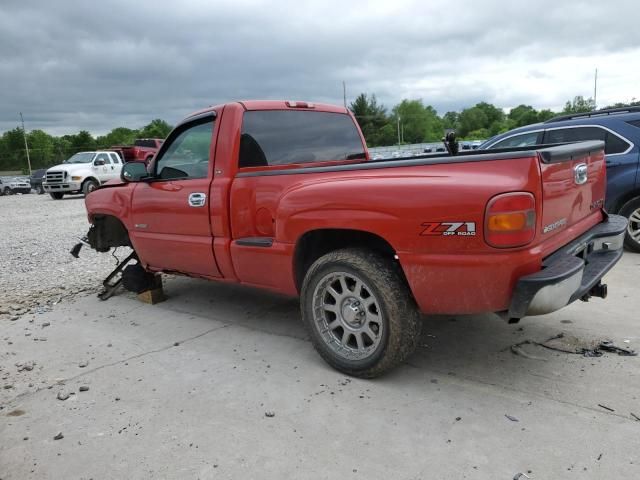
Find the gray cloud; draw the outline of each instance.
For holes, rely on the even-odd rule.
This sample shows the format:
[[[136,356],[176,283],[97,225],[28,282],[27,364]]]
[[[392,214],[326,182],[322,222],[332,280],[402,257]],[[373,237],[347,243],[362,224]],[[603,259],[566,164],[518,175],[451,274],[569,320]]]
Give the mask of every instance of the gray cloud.
[[[318,2],[282,2],[185,0],[176,2],[114,0],[107,2],[5,0],[0,6],[0,132],[18,125],[18,111],[24,112],[28,129],[41,128],[58,135],[85,129],[101,134],[116,126],[139,127],[158,117],[174,123],[191,111],[213,104],[245,98],[303,99],[342,103],[342,79],[347,82],[349,99],[361,92],[375,93],[389,108],[403,98],[421,98],[443,113],[485,100],[507,108],[524,102],[539,107],[558,107],[575,94],[591,95],[593,67],[602,67],[603,100],[630,100],[640,82],[640,31],[637,27],[637,4],[634,0],[602,2],[574,1],[501,2],[497,1],[363,2],[326,1]]]

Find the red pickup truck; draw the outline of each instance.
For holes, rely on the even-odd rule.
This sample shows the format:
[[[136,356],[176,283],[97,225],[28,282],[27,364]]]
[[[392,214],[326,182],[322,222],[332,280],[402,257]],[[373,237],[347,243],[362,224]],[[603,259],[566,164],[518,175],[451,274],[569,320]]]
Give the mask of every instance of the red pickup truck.
[[[122,277],[127,288],[138,291],[148,288],[153,273],[166,272],[255,286],[300,297],[302,318],[320,355],[336,369],[355,376],[375,377],[403,361],[417,345],[421,327],[420,314],[468,314],[495,311],[511,321],[560,309],[575,300],[607,296],[601,278],[620,259],[627,220],[603,211],[606,178],[603,143],[595,141],[565,145],[516,148],[489,152],[465,151],[457,155],[444,154],[379,161],[371,161],[362,135],[351,113],[342,107],[301,102],[247,101],[216,106],[193,114],[175,128],[149,166],[136,162],[125,164],[120,182],[104,185],[87,196],[86,205],[91,225],[87,240],[94,249],[104,252],[115,246],[132,246],[139,264],[128,266]]]
[[[143,161],[147,164],[149,164],[154,155],[155,155],[165,140],[152,138],[150,139],[137,139],[134,141],[134,145],[130,146],[120,145],[112,146],[109,150],[114,150],[118,152],[125,162],[138,161]]]

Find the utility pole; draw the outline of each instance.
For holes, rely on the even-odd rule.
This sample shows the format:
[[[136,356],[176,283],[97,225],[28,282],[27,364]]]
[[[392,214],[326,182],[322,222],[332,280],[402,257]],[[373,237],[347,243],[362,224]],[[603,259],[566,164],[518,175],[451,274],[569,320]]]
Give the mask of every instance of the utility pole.
[[[398,145],[399,147],[401,143],[401,139],[400,126],[401,119],[400,115],[398,115],[397,120],[397,127],[398,141]]]
[[[20,116],[22,125],[23,136],[25,145],[27,159],[28,165],[29,175],[31,176],[32,172],[30,160],[29,151],[26,134],[22,112],[20,112]]]
[[[343,86],[343,100],[345,109],[347,108],[346,95],[346,85],[345,81],[342,82]]]
[[[594,106],[596,110],[597,108],[597,84],[598,70],[596,67],[595,71],[594,84]]]

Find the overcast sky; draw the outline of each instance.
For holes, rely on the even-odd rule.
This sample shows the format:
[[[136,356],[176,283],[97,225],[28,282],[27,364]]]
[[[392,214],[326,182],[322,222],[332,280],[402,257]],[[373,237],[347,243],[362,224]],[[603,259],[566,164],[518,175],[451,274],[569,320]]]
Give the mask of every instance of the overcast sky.
[[[640,5],[637,0],[517,0],[507,1],[471,0],[296,1],[192,0],[111,0],[95,1],[39,0],[2,0],[0,4],[0,132],[18,126],[20,110],[24,113],[27,130],[40,128],[57,135],[85,130],[101,135],[118,126],[137,128],[158,117],[173,124],[192,111],[213,104],[242,99],[294,99],[342,104],[342,81],[346,81],[348,102],[361,92],[374,93],[389,108],[404,98],[421,99],[442,113],[467,107],[484,100],[507,109],[524,102],[538,108],[559,108],[574,95],[592,96],[594,69],[599,67],[598,105],[640,98]]]

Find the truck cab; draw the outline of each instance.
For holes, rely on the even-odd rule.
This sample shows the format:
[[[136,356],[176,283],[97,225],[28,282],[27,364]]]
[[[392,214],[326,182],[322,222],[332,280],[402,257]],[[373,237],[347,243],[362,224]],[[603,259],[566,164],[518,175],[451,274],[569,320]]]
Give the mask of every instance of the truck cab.
[[[111,151],[91,151],[77,153],[59,165],[49,168],[45,173],[42,187],[54,200],[61,200],[65,194],[75,194],[82,193],[86,195],[105,183],[119,178],[124,163],[118,153]]]

